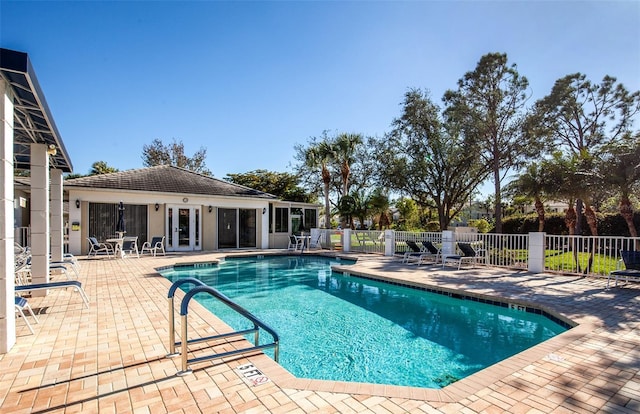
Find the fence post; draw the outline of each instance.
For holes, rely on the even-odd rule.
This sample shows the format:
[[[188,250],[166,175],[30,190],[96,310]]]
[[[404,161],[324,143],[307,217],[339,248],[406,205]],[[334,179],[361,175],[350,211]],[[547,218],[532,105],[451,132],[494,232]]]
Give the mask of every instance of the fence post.
[[[542,232],[530,232],[529,235],[528,269],[529,272],[536,273],[542,273],[545,269],[545,245],[546,233]]]
[[[384,233],[385,248],[384,252],[385,256],[393,256],[395,253],[395,231],[393,230],[385,230]]]
[[[456,254],[455,247],[455,236],[453,231],[449,230],[442,231],[442,247],[441,251],[443,259],[448,255],[452,255]]]
[[[343,246],[343,252],[350,252],[351,246],[351,229],[344,229],[342,230],[343,234],[342,240]]]

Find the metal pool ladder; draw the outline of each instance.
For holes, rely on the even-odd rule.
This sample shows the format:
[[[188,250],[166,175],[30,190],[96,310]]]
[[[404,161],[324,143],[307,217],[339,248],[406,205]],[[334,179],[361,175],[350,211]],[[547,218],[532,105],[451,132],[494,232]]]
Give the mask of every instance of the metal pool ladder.
[[[248,311],[212,287],[195,278],[183,278],[173,283],[168,292],[169,312],[169,341],[170,353],[166,356],[170,357],[177,356],[176,347],[180,347],[182,370],[176,374],[181,376],[189,374],[193,371],[188,368],[188,364],[214,359],[243,354],[265,349],[274,348],[274,360],[278,363],[279,347],[279,337],[275,331]],[[198,293],[206,293],[216,298],[253,323],[253,328],[188,340],[187,327],[188,306],[191,299]],[[254,332],[254,346],[225,352],[188,359],[188,344],[211,341],[246,335]],[[175,342],[175,317],[174,296],[179,286],[189,282],[197,286],[187,293],[182,300],[180,308],[181,322],[181,342]],[[259,332],[261,328],[272,336],[274,342],[259,345]]]

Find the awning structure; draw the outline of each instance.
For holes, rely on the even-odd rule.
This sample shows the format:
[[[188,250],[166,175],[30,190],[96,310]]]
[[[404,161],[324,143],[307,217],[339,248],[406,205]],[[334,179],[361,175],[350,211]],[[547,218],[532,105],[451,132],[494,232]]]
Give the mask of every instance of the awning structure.
[[[15,97],[14,104],[14,167],[18,169],[30,169],[30,144],[35,143],[48,145],[51,149],[55,148],[55,156],[51,150],[50,167],[67,172],[72,172],[73,168],[68,154],[56,126],[36,77],[34,70],[26,53],[0,48],[0,75],[10,86]]]

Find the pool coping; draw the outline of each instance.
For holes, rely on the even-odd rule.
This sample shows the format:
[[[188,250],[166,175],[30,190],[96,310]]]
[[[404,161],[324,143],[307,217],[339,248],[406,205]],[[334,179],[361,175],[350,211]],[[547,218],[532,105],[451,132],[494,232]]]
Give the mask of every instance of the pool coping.
[[[448,293],[502,303],[512,303],[539,309],[572,327],[567,331],[494,364],[440,389],[382,384],[298,378],[272,359],[262,352],[243,356],[256,366],[278,387],[303,391],[328,392],[419,400],[429,403],[456,403],[486,388],[497,380],[513,374],[534,363],[543,359],[554,360],[554,353],[581,336],[593,330],[596,326],[587,319],[579,322],[545,305],[538,304],[515,297],[509,297],[505,295],[488,295],[466,289],[459,289],[423,282],[415,282],[391,275],[380,275],[354,268],[358,263],[358,258],[340,255],[341,259],[355,261],[354,265],[332,265],[332,270],[341,273],[444,294]],[[198,309],[197,314],[206,321],[213,317],[212,325],[229,327],[195,300],[194,304]],[[228,257],[298,256],[282,252],[259,254],[248,252],[223,256],[219,261],[223,261]],[[336,258],[337,255],[318,252],[311,252],[304,255]],[[234,359],[225,362],[233,368],[242,364]],[[182,262],[176,263],[181,267],[191,264],[208,263],[212,261],[204,262]],[[157,268],[158,271],[169,269],[174,265]],[[170,280],[163,278],[170,286]]]

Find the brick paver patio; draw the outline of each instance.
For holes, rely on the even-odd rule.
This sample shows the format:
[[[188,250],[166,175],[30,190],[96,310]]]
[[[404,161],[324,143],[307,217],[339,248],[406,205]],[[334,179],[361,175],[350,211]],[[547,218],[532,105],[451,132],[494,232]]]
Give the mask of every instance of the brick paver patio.
[[[406,265],[375,255],[363,255],[347,272],[453,291],[463,291],[473,296],[499,297],[514,303],[532,303],[579,325],[561,335],[440,390],[300,379],[295,378],[266,356],[260,355],[205,362],[195,365],[193,375],[177,376],[181,358],[168,358],[168,312],[166,296],[170,283],[156,273],[155,268],[181,262],[210,261],[224,256],[222,252],[123,259],[82,259],[81,281],[91,301],[90,309],[84,308],[80,296],[70,290],[55,290],[45,297],[29,298],[30,305],[39,313],[40,324],[34,325],[35,335],[31,335],[23,320],[17,319],[18,341],[8,354],[0,355],[0,412],[5,413],[278,413],[489,413],[640,412],[640,284],[630,284],[622,288],[604,290],[606,281],[573,276],[539,275],[480,267],[461,271],[435,266]],[[221,323],[203,307],[193,304],[188,329],[194,335],[211,335]],[[272,380],[252,388],[234,368],[250,361]]]

